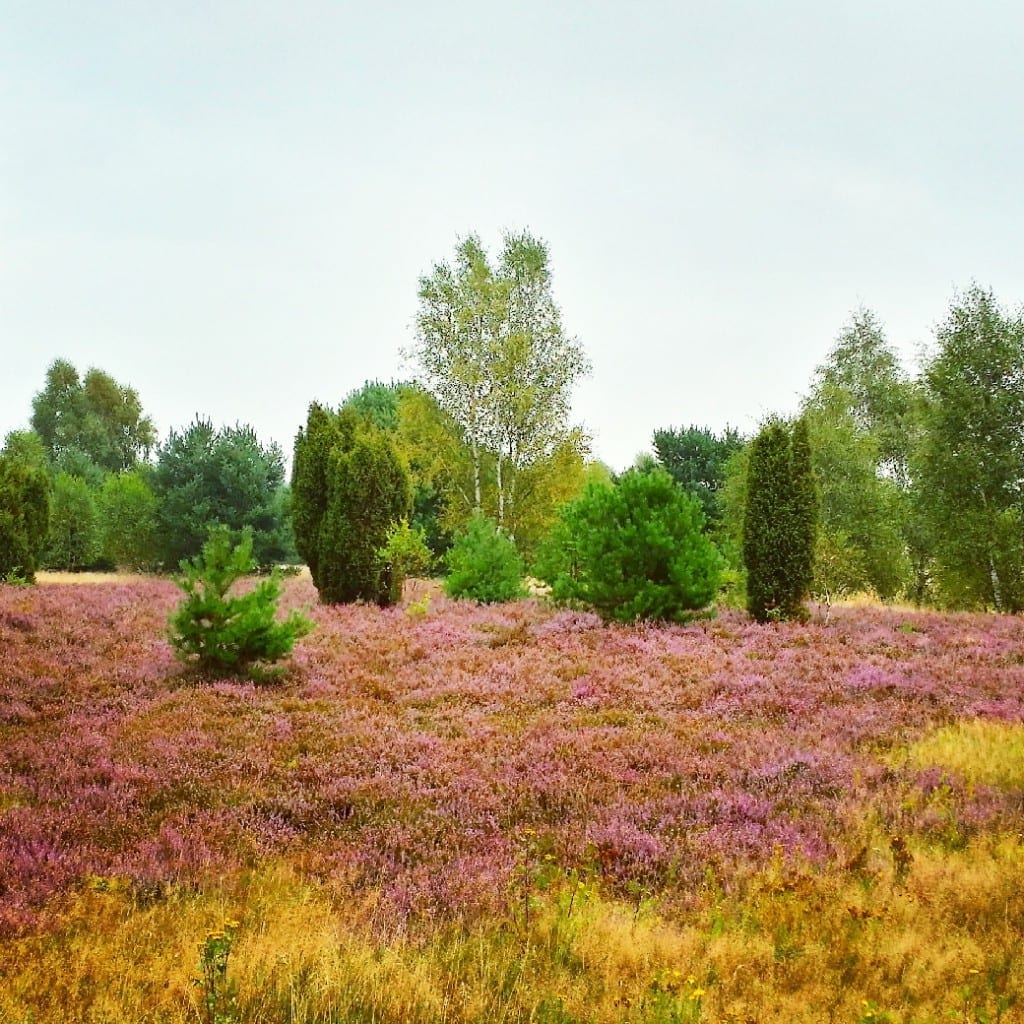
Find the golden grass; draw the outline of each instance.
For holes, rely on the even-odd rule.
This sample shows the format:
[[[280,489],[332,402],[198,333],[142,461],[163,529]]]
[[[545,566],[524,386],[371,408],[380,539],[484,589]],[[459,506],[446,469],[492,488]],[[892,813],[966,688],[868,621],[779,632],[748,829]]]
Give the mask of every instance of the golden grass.
[[[1024,789],[1024,725],[977,719],[957,722],[934,731],[912,746],[906,754],[906,762],[916,768],[938,767],[947,768],[955,772],[971,784],[993,786],[1008,789]]]
[[[44,570],[36,573],[36,583],[43,586],[64,585],[103,584],[113,584],[128,583],[137,581],[144,576],[140,574],[124,572],[63,572]]]
[[[0,951],[0,1021],[27,1024],[142,1022],[181,1024],[203,1020],[198,950],[206,935],[237,919],[239,927],[226,978],[237,995],[225,1022],[329,1022],[362,1021],[461,1024],[484,1022],[752,1022],[889,1021],[893,1024],[946,1020],[1010,1022],[1024,1020],[1014,994],[1024,991],[1021,922],[1024,918],[1024,843],[1020,837],[985,838],[955,853],[915,843],[910,875],[901,883],[889,866],[885,836],[876,834],[872,870],[825,875],[774,865],[731,897],[711,890],[694,895],[693,908],[668,917],[606,897],[593,889],[578,891],[570,911],[568,887],[536,894],[529,925],[513,915],[467,928],[438,924],[387,937],[374,933],[374,894],[345,894],[300,879],[282,863],[208,893],[173,893],[152,906],[138,906],[125,887],[99,880],[77,894],[50,932],[17,940]]]

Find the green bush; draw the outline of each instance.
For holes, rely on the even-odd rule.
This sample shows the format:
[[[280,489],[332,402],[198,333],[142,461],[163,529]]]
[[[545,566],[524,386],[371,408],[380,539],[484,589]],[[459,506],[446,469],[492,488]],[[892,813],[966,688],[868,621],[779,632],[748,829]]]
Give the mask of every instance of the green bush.
[[[115,565],[137,570],[154,568],[159,561],[159,552],[156,546],[157,498],[138,470],[107,475],[99,492],[98,501],[101,557]]]
[[[402,581],[400,567],[380,557],[393,525],[409,514],[411,501],[409,473],[389,436],[349,409],[335,414],[314,403],[311,407],[306,427],[296,438],[292,480],[292,518],[298,552],[309,567],[323,603],[338,603],[362,600],[390,606],[400,600]]]
[[[433,555],[427,544],[423,528],[410,526],[408,519],[403,518],[392,526],[387,535],[387,543],[377,552],[386,565],[392,566],[392,572],[400,579],[428,577],[433,567]]]
[[[813,479],[806,423],[802,419],[791,429],[782,421],[774,420],[766,424],[752,443],[749,456],[743,534],[743,553],[747,576],[748,611],[758,621],[806,618],[804,604],[813,582],[817,524],[817,500]]]
[[[47,567],[72,572],[94,565],[100,554],[100,527],[94,491],[84,479],[59,471],[53,482],[48,538],[45,558]]]
[[[724,569],[722,556],[703,532],[704,518],[698,499],[684,493],[664,469],[627,472],[615,487],[589,485],[582,496],[562,509],[559,521],[546,542],[536,567],[538,575],[551,585],[555,603],[592,608],[606,620],[632,622],[640,620],[683,621],[713,601]]]
[[[457,535],[447,558],[449,574],[445,582],[445,591],[450,597],[471,599],[483,603],[497,603],[515,600],[525,596],[523,584],[523,564],[513,541],[490,520],[477,511],[470,519],[461,533]]]
[[[50,511],[49,482],[44,471],[6,451],[0,453],[0,580],[6,579],[32,581],[47,537]]]
[[[200,555],[182,566],[183,576],[176,581],[187,595],[170,617],[170,640],[179,657],[205,674],[244,674],[255,667],[262,671],[288,655],[297,640],[312,630],[313,622],[294,610],[282,621],[276,621],[276,610],[282,587],[276,572],[246,593],[229,597],[231,585],[254,569],[251,532],[245,529],[240,543],[235,546],[228,527],[219,526],[212,529]]]

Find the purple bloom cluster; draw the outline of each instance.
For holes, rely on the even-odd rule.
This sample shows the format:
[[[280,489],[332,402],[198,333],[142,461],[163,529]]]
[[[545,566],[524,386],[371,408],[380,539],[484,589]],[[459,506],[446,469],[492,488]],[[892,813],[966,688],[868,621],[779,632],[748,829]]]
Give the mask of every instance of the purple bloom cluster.
[[[144,899],[176,886],[203,886],[268,859],[282,859],[328,885],[379,892],[382,922],[391,926],[411,915],[466,915],[505,906],[531,858],[545,857],[566,869],[587,868],[611,888],[637,886],[670,898],[713,872],[723,882],[778,855],[824,864],[845,858],[844,842],[872,812],[901,831],[976,828],[1021,821],[1021,802],[992,791],[974,793],[935,772],[892,769],[885,753],[936,725],[972,715],[1024,722],[1024,622],[1008,617],[839,609],[829,624],[759,626],[732,612],[688,626],[626,628],[532,602],[484,608],[437,599],[426,616],[360,606],[316,607],[317,631],[299,644],[286,679],[269,687],[227,681],[200,686],[182,674],[165,639],[165,623],[178,595],[171,582],[0,589],[0,931],[10,934],[37,925],[62,896],[93,877],[123,879]],[[286,586],[285,607],[315,602],[311,585],[295,579]]]

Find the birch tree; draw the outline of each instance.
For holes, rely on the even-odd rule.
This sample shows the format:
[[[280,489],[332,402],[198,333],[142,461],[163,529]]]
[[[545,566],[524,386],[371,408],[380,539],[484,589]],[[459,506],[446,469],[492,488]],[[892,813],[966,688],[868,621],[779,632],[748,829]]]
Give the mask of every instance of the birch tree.
[[[484,469],[493,465],[498,523],[515,529],[517,485],[525,472],[549,462],[553,467],[568,440],[579,439],[582,460],[582,436],[569,428],[572,386],[590,369],[579,343],[566,335],[554,297],[547,244],[525,233],[506,235],[497,267],[492,265],[478,237],[470,235],[457,246],[455,264],[439,263],[420,280],[416,346],[411,354],[418,367],[420,381],[460,429],[472,455],[474,509],[482,509],[485,488]]]

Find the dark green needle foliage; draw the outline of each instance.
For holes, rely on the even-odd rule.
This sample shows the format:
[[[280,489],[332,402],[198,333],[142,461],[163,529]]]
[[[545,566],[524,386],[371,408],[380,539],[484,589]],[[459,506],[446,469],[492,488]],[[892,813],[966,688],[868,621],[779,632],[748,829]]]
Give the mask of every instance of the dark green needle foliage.
[[[538,572],[552,587],[552,598],[558,603],[592,608],[607,621],[683,621],[710,604],[716,595],[723,567],[722,556],[703,531],[704,518],[699,499],[685,493],[662,468],[627,472],[615,486],[590,485],[579,499],[564,507],[538,562]]]
[[[334,604],[363,600],[387,606],[400,600],[402,580],[398,567],[381,555],[394,525],[409,515],[411,507],[410,474],[389,436],[367,419],[348,409],[336,414],[314,403],[310,408],[307,424],[296,439],[292,481],[292,514],[297,550],[308,566],[322,602]]]
[[[171,643],[179,657],[207,676],[257,673],[265,676],[267,669],[291,653],[296,641],[313,630],[313,622],[295,610],[279,622],[275,613],[282,588],[276,572],[259,582],[248,592],[230,596],[231,586],[254,569],[251,530],[244,531],[240,543],[234,544],[228,527],[213,527],[200,555],[182,565],[183,574],[177,581],[186,597],[172,614],[169,622]]]
[[[773,420],[766,425],[752,443],[748,465],[747,498],[743,530],[743,552],[747,575],[748,612],[759,622],[806,618],[804,604],[812,584],[817,520],[817,500],[813,479],[806,422],[800,420],[791,430],[783,421]]]

